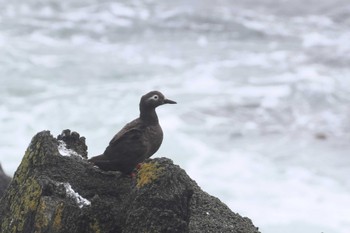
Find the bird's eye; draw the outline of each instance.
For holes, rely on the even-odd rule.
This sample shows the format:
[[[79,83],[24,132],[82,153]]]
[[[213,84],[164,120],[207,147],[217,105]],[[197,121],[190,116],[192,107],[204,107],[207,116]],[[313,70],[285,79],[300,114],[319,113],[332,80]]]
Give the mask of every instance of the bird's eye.
[[[159,98],[158,95],[154,95],[152,98],[155,100],[159,100],[157,99]]]

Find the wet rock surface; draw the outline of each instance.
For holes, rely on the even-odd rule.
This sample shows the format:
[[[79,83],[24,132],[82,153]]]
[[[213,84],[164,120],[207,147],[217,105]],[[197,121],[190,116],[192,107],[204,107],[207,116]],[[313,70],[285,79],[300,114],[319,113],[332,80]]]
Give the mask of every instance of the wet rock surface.
[[[0,202],[0,232],[23,232],[27,233],[36,232],[64,233],[99,232],[109,233],[124,232],[234,232],[256,233],[260,232],[249,219],[232,212],[229,208],[218,199],[206,193],[187,175],[185,171],[166,158],[149,159],[139,168],[134,177],[122,175],[118,172],[104,172],[87,162],[87,149],[84,138],[77,133],[66,130],[56,139],[47,131],[43,131],[34,136],[13,179]]]

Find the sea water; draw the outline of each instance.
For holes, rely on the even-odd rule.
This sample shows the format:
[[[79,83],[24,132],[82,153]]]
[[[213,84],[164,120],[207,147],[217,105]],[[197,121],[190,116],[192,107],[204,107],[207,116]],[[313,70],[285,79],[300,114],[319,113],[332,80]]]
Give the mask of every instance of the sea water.
[[[313,232],[336,233],[350,233],[350,144],[350,67],[350,3],[346,0],[300,0],[290,1],[272,0],[156,1],[152,0],[112,1],[83,0],[65,1],[49,0],[8,1],[0,0],[0,161],[8,175],[14,173],[33,135],[42,130],[49,130],[55,136],[67,128],[78,132],[87,138],[89,157],[102,153],[112,136],[125,124],[138,116],[138,104],[141,96],[151,90],[159,90],[179,104],[159,107],[157,111],[165,135],[162,147],[153,157],[167,156],[182,167],[206,191],[218,197],[234,211],[250,218],[265,233]]]

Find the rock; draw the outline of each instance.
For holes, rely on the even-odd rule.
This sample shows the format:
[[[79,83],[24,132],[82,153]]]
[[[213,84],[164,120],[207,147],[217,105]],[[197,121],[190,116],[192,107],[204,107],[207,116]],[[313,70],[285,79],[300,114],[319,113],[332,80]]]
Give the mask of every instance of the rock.
[[[88,163],[85,158],[87,154],[85,142],[83,138],[75,132],[65,131],[56,139],[47,131],[43,131],[34,136],[9,186],[0,202],[0,232],[32,233],[36,232],[47,233],[98,233],[173,232],[186,232],[197,233],[214,232],[259,233],[257,229],[248,218],[244,218],[233,212],[218,199],[202,191],[196,183],[178,166],[174,165],[170,159],[164,158],[148,159],[139,169],[135,177],[125,176],[118,172],[104,172]]]
[[[63,130],[61,134],[57,136],[57,140],[62,141],[65,143],[65,147],[68,149],[72,149],[77,153],[82,156],[82,157],[87,159],[87,149],[88,149],[85,143],[85,137],[80,137],[80,135],[76,132],[72,132],[68,129],[64,130]]]
[[[11,179],[10,177],[6,175],[2,168],[1,163],[0,166],[0,199],[7,188],[9,183],[10,183]]]

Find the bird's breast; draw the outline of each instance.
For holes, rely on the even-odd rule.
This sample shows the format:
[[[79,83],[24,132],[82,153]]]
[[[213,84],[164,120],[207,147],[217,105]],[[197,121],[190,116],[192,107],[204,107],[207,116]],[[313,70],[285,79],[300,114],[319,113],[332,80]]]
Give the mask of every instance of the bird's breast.
[[[147,141],[147,145],[149,145],[147,156],[148,157],[152,156],[159,148],[161,146],[163,138],[163,133],[161,128],[160,125],[156,125],[154,126],[150,126],[146,127],[145,132],[145,141]]]

